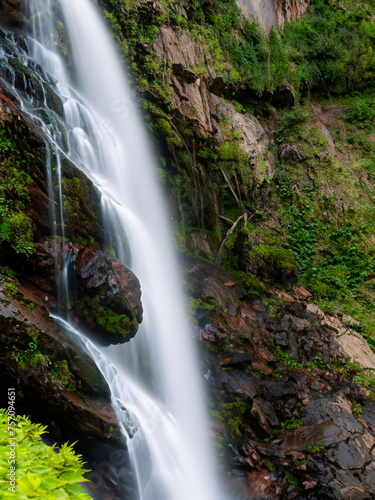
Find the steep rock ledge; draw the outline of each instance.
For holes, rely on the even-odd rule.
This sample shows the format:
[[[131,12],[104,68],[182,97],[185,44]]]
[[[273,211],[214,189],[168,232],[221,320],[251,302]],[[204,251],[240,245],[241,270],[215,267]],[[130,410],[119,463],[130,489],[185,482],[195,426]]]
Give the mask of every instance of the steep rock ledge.
[[[248,165],[259,183],[267,179],[272,179],[274,175],[272,154],[268,151],[269,141],[266,133],[258,121],[254,116],[237,112],[234,106],[218,95],[223,87],[222,77],[216,73],[212,59],[182,30],[176,30],[164,25],[160,30],[153,48],[165,61],[169,61],[172,66],[172,74],[168,78],[172,93],[175,116],[178,124],[181,119],[187,123],[203,138],[214,146],[220,146],[230,141],[230,136],[237,132],[240,136],[240,144],[246,154]],[[197,71],[203,65],[205,69],[203,75],[198,75]],[[171,123],[173,130],[178,134],[176,127]],[[180,136],[180,140],[184,142],[184,138]]]
[[[300,18],[306,11],[310,3],[310,0],[237,0],[237,4],[246,17],[256,17],[263,28],[268,32],[269,32],[273,26],[276,29],[283,27],[285,23]]]
[[[47,309],[34,295],[8,276],[0,268],[0,299],[1,353],[0,360],[2,394],[6,393],[7,387],[18,387],[17,412],[31,414],[35,420],[52,426],[51,431],[55,437],[74,440],[81,439],[119,443],[119,429],[118,422],[110,403],[110,390],[102,375],[91,358],[82,348],[76,339],[70,339],[49,317]]]

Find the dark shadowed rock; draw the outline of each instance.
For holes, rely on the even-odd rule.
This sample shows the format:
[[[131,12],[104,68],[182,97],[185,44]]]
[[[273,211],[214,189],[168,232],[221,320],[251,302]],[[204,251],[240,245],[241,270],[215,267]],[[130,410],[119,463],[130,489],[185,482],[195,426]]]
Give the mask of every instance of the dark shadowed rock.
[[[0,0],[0,11],[1,17],[4,23],[8,26],[14,28],[20,28],[24,19],[22,12],[23,0]]]
[[[6,387],[17,387],[18,392],[17,405],[18,413],[32,414],[34,420],[49,425],[52,433],[58,438],[63,434],[65,439],[75,441],[82,438],[88,440],[119,442],[119,430],[117,420],[110,402],[110,390],[105,380],[92,359],[75,340],[68,337],[49,317],[47,309],[29,292],[1,272],[0,277],[0,323],[1,351],[0,362],[2,394],[6,395]]]

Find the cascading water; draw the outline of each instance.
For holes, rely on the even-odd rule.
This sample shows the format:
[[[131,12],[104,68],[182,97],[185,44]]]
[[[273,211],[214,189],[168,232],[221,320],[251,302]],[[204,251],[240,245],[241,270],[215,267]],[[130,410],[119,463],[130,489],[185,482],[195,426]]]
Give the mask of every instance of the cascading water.
[[[30,0],[33,30],[28,42],[32,57],[22,52],[23,63],[33,67],[40,77],[51,85],[63,104],[63,120],[50,110],[45,97],[43,106],[49,120],[40,119],[41,113],[33,107],[33,99],[20,98],[23,107],[45,132],[49,139],[47,164],[51,165],[51,149],[59,166],[61,155],[66,155],[91,178],[102,193],[102,207],[104,224],[119,259],[131,267],[140,280],[143,294],[144,320],[136,337],[128,344],[99,350],[91,341],[83,341],[109,383],[118,417],[123,422],[141,500],[220,500],[222,496],[217,483],[213,457],[207,439],[207,423],[202,399],[198,365],[193,347],[191,328],[186,318],[176,259],[167,222],[168,216],[155,173],[154,162],[140,116],[125,78],[121,64],[98,13],[89,0],[59,1],[74,58],[77,90],[72,90],[63,64],[56,50],[56,39],[51,0]],[[62,279],[65,296],[69,295],[65,264]],[[62,210],[60,216],[62,237],[64,224]],[[61,200],[61,178],[58,172],[60,204]],[[82,338],[81,334],[68,325],[72,332]]]

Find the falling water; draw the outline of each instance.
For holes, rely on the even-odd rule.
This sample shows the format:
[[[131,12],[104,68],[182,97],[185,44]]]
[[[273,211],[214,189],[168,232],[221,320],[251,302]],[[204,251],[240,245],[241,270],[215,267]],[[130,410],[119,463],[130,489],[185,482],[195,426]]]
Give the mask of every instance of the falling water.
[[[57,165],[64,154],[90,177],[102,193],[102,206],[104,226],[120,260],[130,266],[141,282],[144,320],[135,339],[121,347],[100,349],[91,342],[85,344],[110,385],[114,405],[126,435],[136,477],[141,500],[220,500],[222,496],[217,483],[213,455],[208,442],[208,431],[197,359],[192,340],[192,331],[186,317],[176,258],[171,241],[167,212],[155,172],[155,163],[139,112],[124,74],[124,69],[106,31],[105,25],[90,0],[61,0],[57,2],[62,12],[74,59],[76,89],[72,89],[61,59],[57,54],[54,21],[51,9],[56,2],[49,0],[29,0],[33,29],[29,42],[32,58],[23,52],[23,64],[32,66],[41,78],[48,81],[63,103],[64,122],[49,109],[49,124],[41,123],[54,149]],[[20,96],[20,101],[30,115],[41,125],[39,114],[32,107],[33,99]],[[59,179],[59,195],[61,203],[61,179]],[[63,212],[60,216],[63,228]],[[47,99],[42,106],[47,108]]]

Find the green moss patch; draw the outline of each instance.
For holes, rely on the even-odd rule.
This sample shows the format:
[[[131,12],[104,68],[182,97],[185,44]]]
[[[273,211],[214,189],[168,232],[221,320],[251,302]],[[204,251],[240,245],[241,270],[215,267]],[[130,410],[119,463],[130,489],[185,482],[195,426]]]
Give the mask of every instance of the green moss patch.
[[[115,334],[124,338],[134,333],[138,329],[138,324],[136,320],[132,320],[125,314],[116,313],[113,309],[101,304],[98,295],[92,299],[85,297],[79,301],[79,306],[84,318],[89,326],[111,334]]]
[[[29,189],[33,181],[30,175],[30,171],[33,160],[33,155],[29,152],[27,142],[22,131],[15,130],[4,123],[0,123],[0,238],[8,242],[14,251],[18,253],[27,254],[32,253],[33,245],[33,240],[32,221],[24,212],[26,206],[30,200]]]

